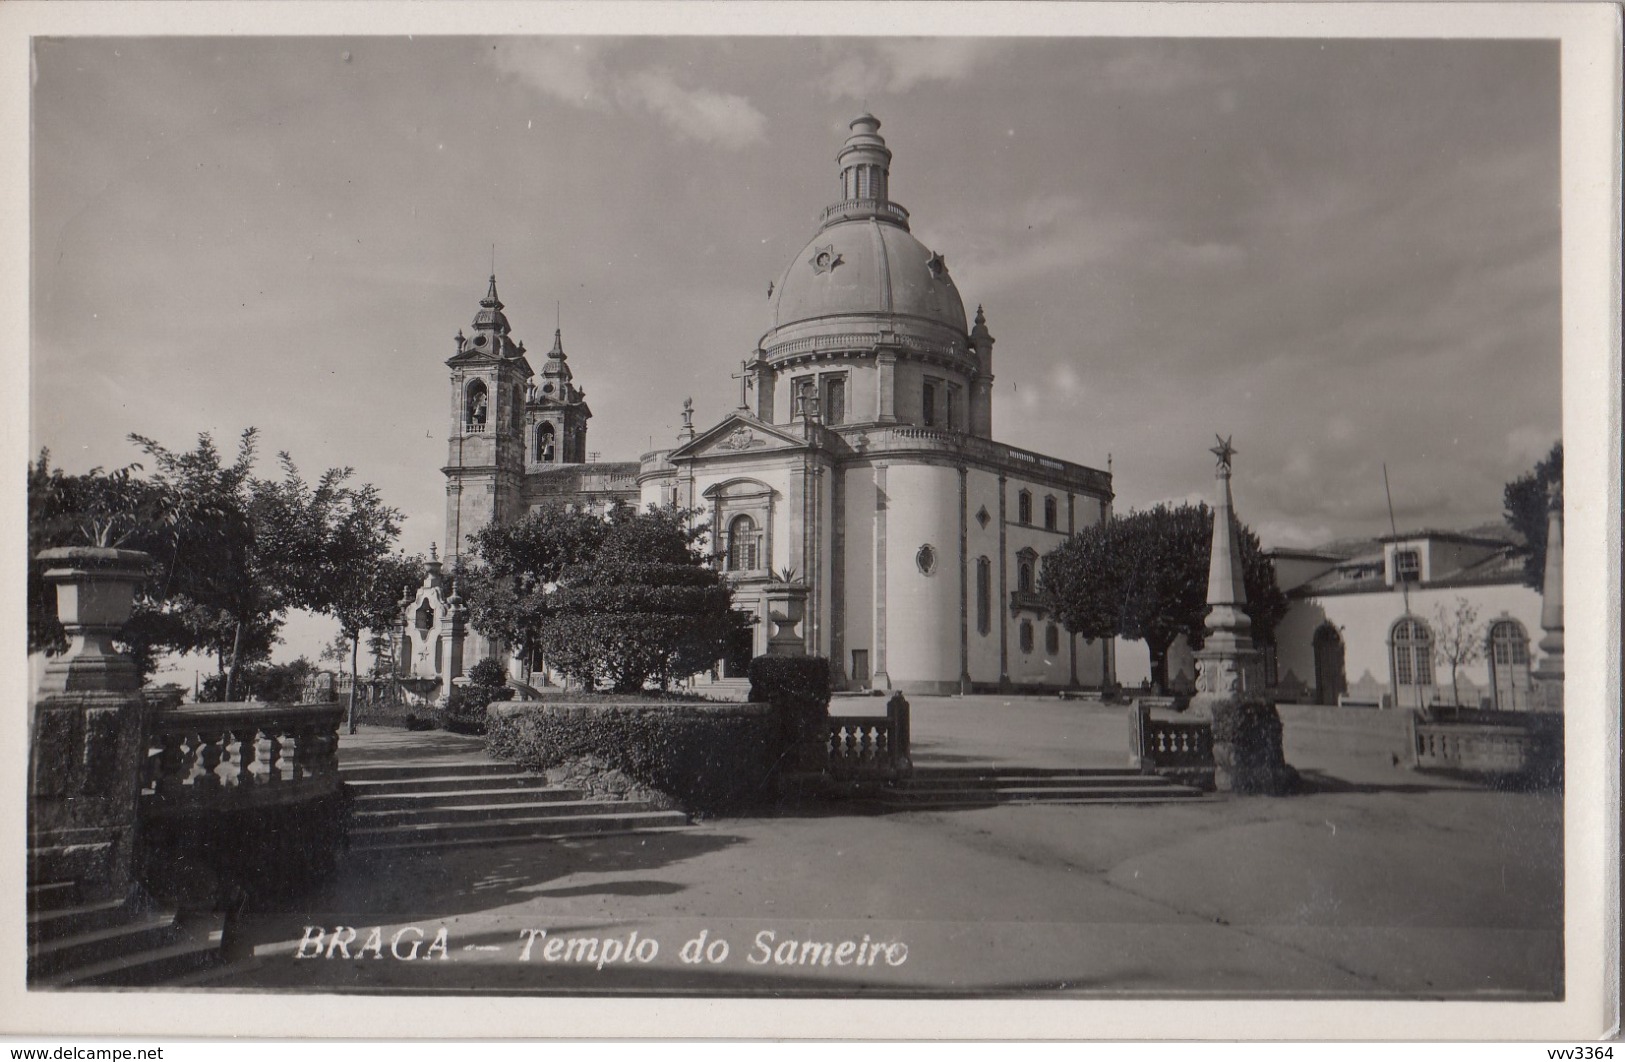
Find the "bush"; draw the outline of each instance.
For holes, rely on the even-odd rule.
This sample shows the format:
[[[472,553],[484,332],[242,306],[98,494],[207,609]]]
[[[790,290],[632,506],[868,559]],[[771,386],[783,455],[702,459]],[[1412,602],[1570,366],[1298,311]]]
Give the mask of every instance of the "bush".
[[[481,660],[470,668],[467,674],[471,683],[477,686],[490,687],[501,687],[506,685],[507,679],[506,669],[501,662],[493,658],[487,658]]]
[[[438,713],[438,721],[441,728],[452,733],[482,735],[486,733],[488,719],[486,709],[491,703],[511,699],[513,691],[505,687],[470,685],[454,687],[451,694]]]
[[[1285,762],[1283,747],[1283,727],[1274,705],[1258,700],[1218,703],[1212,710],[1212,734],[1217,788],[1242,793],[1282,793],[1290,790],[1297,782],[1297,773]]]
[[[530,702],[497,710],[491,720],[487,746],[491,754],[531,770],[542,771],[591,758],[675,799],[682,807],[695,812],[725,811],[767,802],[775,796],[774,775],[781,750],[778,719],[754,705],[649,703],[545,704]]]
[[[754,702],[772,704],[780,721],[782,738],[787,748],[796,750],[793,763],[802,770],[823,770],[827,736],[826,723],[831,695],[828,660],[822,657],[760,656],[751,660],[750,671],[751,686],[749,699]]]

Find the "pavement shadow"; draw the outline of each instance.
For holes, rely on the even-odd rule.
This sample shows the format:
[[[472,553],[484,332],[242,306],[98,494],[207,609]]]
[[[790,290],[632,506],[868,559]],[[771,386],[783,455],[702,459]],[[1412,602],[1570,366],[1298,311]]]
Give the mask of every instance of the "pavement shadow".
[[[1383,793],[1414,794],[1434,792],[1452,792],[1481,788],[1461,781],[1419,778],[1413,781],[1377,782],[1348,780],[1317,769],[1299,769],[1299,784],[1297,792],[1304,794],[1372,794]]]
[[[332,880],[301,898],[247,914],[228,931],[238,949],[299,937],[305,925],[420,923],[491,911],[542,897],[617,896],[664,896],[680,892],[687,887],[652,875],[661,869],[739,844],[746,838],[722,832],[680,830],[664,833],[610,835],[484,846],[475,845],[382,852],[348,852]],[[546,889],[547,883],[583,873],[614,874],[616,879],[593,884]]]

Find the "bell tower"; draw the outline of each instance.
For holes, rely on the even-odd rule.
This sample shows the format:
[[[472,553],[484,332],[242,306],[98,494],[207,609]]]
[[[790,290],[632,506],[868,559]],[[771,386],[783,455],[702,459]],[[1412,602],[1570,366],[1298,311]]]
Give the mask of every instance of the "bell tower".
[[[532,375],[523,344],[512,339],[493,276],[472,325],[472,335],[456,334],[454,354],[445,362],[450,369],[451,426],[448,435],[448,461],[443,471],[447,478],[447,556],[452,564],[467,548],[467,536],[492,523],[502,523],[520,516],[522,479],[525,460],[526,383]]]
[[[525,421],[525,463],[528,469],[537,470],[562,464],[577,464],[586,462],[587,421],[593,415],[585,400],[585,391],[574,384],[573,375],[562,346],[561,332],[556,329],[552,349],[548,354],[538,381],[529,389]]]

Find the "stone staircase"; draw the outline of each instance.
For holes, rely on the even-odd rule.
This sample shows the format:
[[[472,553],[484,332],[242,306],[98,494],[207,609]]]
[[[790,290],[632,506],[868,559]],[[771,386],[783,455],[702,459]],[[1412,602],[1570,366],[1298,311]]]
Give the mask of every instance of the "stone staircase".
[[[477,844],[486,845],[588,835],[665,830],[686,826],[689,820],[684,812],[661,809],[645,802],[590,797],[576,790],[550,786],[545,777],[505,763],[464,759],[453,763],[377,764],[342,768],[341,775],[353,799],[348,841],[352,853]]]
[[[1013,803],[1094,804],[1139,804],[1171,802],[1202,798],[1202,791],[1153,774],[1143,774],[1128,768],[1030,768],[1003,766],[984,767],[917,765],[912,773],[873,797],[876,803],[894,810],[974,807]]]
[[[222,963],[223,915],[207,913],[183,915],[158,906],[139,889],[124,898],[82,903],[73,883],[30,885],[27,890],[28,983],[31,989],[161,985]]]

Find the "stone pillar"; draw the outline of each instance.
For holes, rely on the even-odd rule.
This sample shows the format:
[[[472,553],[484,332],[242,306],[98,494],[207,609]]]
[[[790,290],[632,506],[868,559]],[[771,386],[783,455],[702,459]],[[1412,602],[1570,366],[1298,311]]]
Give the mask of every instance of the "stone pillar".
[[[1544,655],[1532,676],[1535,708],[1539,710],[1559,712],[1563,710],[1564,655],[1563,582],[1563,518],[1561,489],[1554,489],[1550,495],[1545,563],[1543,575],[1541,625],[1544,633],[1538,645]]]
[[[71,643],[67,652],[48,661],[31,714],[30,741],[27,874],[30,884],[74,882],[83,901],[123,898],[133,886],[138,811],[152,714],[140,690],[140,675],[133,662],[111,644],[129,617],[136,588],[145,577],[150,557],[133,551],[95,548],[65,548],[44,551],[38,558],[48,566],[44,578],[56,586],[58,615]]]
[[[1210,552],[1207,628],[1203,649],[1195,654],[1198,667],[1197,693],[1191,704],[1197,715],[1208,715],[1215,704],[1263,694],[1261,656],[1254,648],[1250,633],[1250,620],[1244,610],[1246,599],[1239,538],[1236,534],[1231,488],[1231,458],[1235,452],[1227,438],[1211,451],[1218,457],[1216,468],[1216,496]]]
[[[891,686],[887,657],[887,518],[889,503],[887,488],[888,463],[883,461],[874,465],[875,482],[874,553],[872,577],[874,586],[872,632],[874,655],[870,677],[871,688],[878,690],[889,690]]]
[[[451,592],[446,602],[446,616],[443,629],[445,638],[446,656],[442,673],[443,696],[449,698],[454,687],[453,680],[462,676],[467,632],[467,609],[453,582],[450,587]]]
[[[897,420],[895,389],[897,355],[889,351],[881,351],[876,356],[877,372],[877,398],[876,421],[883,423],[891,423]]]

